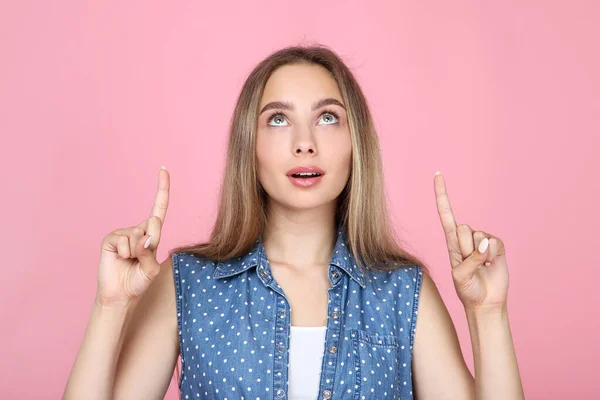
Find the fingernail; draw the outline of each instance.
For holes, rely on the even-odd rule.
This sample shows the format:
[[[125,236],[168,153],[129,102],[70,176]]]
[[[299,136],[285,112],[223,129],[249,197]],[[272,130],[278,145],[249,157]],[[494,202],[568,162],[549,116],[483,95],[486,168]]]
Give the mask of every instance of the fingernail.
[[[487,265],[488,267],[492,264],[490,262],[486,262],[484,263],[486,267]]]
[[[148,248],[148,247],[150,244],[152,236],[149,236],[144,245],[144,248]]]
[[[436,171],[435,176],[439,175],[442,173],[439,171],[440,170]]]
[[[488,247],[489,242],[488,238],[484,238],[481,242],[478,248],[478,251],[483,254],[486,250]]]
[[[161,169],[167,170],[165,169],[167,168],[163,165],[162,167],[161,165]]]

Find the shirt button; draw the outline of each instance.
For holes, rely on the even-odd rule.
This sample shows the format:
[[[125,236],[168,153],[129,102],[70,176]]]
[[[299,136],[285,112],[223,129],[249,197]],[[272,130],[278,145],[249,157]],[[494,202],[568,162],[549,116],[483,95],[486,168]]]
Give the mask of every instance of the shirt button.
[[[332,273],[332,277],[334,278],[338,278],[339,274],[338,275],[337,271],[334,270]]]
[[[285,391],[281,389],[278,389],[276,393],[277,397],[281,398],[285,396]]]
[[[284,310],[280,311],[279,316],[281,318],[285,318],[286,314],[286,312],[287,311]]]
[[[264,278],[266,278],[270,275],[264,270],[260,270],[260,276]]]
[[[339,313],[337,311],[333,311],[335,312],[332,312],[331,316],[333,317],[331,318],[337,319],[339,317]]]
[[[331,391],[329,390],[325,390],[321,393],[323,394],[323,399],[330,399],[331,397]]]
[[[285,346],[281,344],[277,347],[279,353],[281,353],[285,352]]]
[[[334,346],[329,346],[329,352],[331,353],[335,353],[337,352],[337,348]]]

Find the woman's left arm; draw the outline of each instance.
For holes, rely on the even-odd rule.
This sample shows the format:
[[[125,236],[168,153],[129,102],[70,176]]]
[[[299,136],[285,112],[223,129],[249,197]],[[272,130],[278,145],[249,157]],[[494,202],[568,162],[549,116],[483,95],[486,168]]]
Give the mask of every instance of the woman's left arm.
[[[473,349],[475,369],[475,400],[522,400],[524,396],[507,314],[507,301],[509,278],[504,242],[498,237],[480,230],[475,231],[467,224],[457,225],[449,200],[443,176],[438,171],[434,178],[434,188],[438,212],[444,232],[452,270],[453,282],[458,296],[466,311]]]
[[[498,309],[465,309],[471,338],[474,360],[475,378],[475,395],[477,400],[524,399],[523,391],[513,342],[509,324],[507,309],[505,307]]]

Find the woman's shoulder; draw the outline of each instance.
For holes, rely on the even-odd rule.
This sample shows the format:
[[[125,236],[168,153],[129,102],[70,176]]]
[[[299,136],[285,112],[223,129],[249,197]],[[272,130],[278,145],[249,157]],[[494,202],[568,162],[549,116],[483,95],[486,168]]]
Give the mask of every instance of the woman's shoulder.
[[[383,271],[370,269],[366,272],[365,277],[368,282],[376,286],[398,286],[401,282],[405,285],[409,285],[413,284],[420,285],[422,280],[423,273],[424,271],[422,267],[416,264],[409,264],[396,267],[392,265],[389,270]]]
[[[174,268],[180,268],[184,267],[198,269],[196,268],[205,269],[212,267],[216,267],[218,262],[215,260],[210,259],[194,253],[184,252],[173,252],[170,257]]]
[[[195,286],[209,282],[213,282],[216,277],[215,272],[218,266],[219,262],[215,260],[196,254],[185,252],[176,252],[171,254],[170,258],[173,268],[173,274],[177,282],[181,283],[185,283],[187,279],[194,279]]]

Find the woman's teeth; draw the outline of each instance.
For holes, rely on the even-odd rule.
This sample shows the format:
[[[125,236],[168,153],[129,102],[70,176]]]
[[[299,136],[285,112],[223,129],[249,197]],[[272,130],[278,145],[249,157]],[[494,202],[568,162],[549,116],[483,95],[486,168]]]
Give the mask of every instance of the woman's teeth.
[[[313,177],[317,177],[321,175],[322,174],[314,173],[300,173],[298,174],[292,174],[293,177],[308,178]]]

